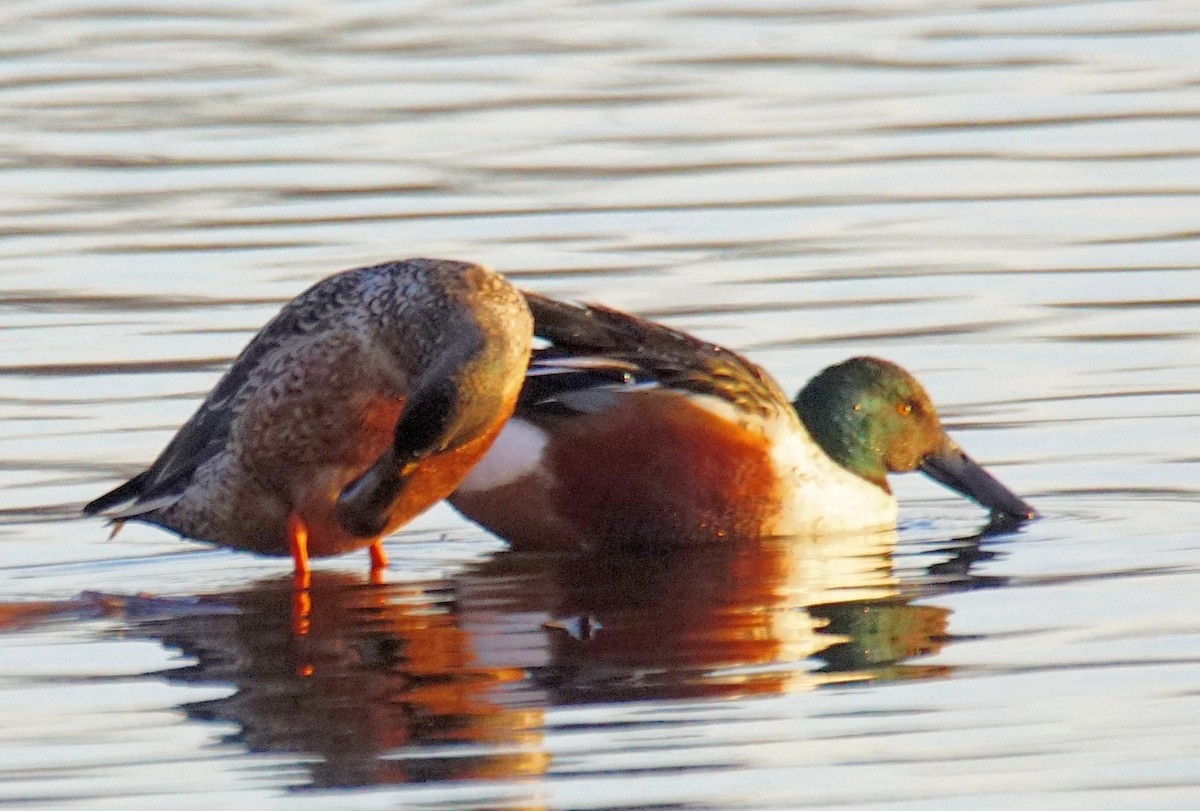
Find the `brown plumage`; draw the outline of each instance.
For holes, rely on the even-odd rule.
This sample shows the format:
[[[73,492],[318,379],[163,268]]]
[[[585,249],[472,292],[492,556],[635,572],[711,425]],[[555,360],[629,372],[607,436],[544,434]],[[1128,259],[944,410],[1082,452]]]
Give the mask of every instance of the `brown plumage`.
[[[692,545],[780,535],[824,536],[894,527],[898,508],[887,482],[888,474],[918,470],[984,506],[1001,519],[1021,521],[1037,513],[970,458],[947,436],[923,387],[903,368],[878,358],[858,357],[828,368],[809,383],[792,403],[766,371],[736,353],[657,323],[599,305],[577,305],[526,292],[536,336],[547,344],[536,349],[517,408],[488,454],[468,474],[449,500],[459,511],[517,546],[553,548]]]
[[[298,573],[307,569],[307,556],[335,555],[371,545],[375,565],[385,564],[379,539],[450,493],[490,444],[515,405],[529,358],[532,329],[529,311],[520,294],[495,272],[476,264],[432,259],[413,259],[337,273],[298,296],[255,336],[199,408],[147,470],[84,508],[89,515],[108,510],[113,521],[138,520],[159,525],[190,538],[268,555],[293,555]]]

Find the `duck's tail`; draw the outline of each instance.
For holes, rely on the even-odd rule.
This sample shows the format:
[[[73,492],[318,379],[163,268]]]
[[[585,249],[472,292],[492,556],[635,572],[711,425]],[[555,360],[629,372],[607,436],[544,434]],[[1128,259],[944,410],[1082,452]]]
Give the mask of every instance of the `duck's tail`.
[[[94,500],[83,507],[83,514],[91,516],[110,509],[124,503],[137,500],[142,494],[149,471],[145,471],[123,484]]]

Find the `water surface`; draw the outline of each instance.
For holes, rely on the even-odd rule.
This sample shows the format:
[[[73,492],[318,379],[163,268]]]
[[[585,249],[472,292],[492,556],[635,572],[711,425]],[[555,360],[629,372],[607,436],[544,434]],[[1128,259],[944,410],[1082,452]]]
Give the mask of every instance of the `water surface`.
[[[1200,587],[1197,309],[1200,305],[1200,8],[1166,0],[1108,2],[572,3],[123,4],[59,0],[0,8],[0,228],[0,604],[0,806],[69,808],[875,808],[1193,808],[1200,797]],[[893,358],[921,376],[960,442],[1045,515],[1022,530],[982,536],[979,510],[918,476],[895,480],[903,517],[897,533],[819,545],[775,543],[632,562],[517,555],[442,505],[390,539],[388,582],[370,585],[363,555],[320,564],[309,634],[293,634],[287,566],[129,526],[111,543],[101,522],[77,520],[78,506],[149,463],[246,341],[283,303],[324,274],[415,254],[484,260],[536,291],[624,306],[745,351],[793,390],[823,366],[861,352]]]

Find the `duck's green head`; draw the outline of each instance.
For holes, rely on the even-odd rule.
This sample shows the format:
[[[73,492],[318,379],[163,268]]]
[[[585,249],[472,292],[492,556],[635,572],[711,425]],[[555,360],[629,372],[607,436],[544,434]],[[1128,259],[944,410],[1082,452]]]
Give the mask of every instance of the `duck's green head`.
[[[825,369],[804,387],[792,404],[812,437],[832,459],[857,475],[889,491],[885,476],[891,472],[921,471],[996,513],[1019,518],[1033,518],[1037,512],[969,458],[942,428],[936,409],[923,387],[912,375],[894,363],[873,357],[857,357]]]

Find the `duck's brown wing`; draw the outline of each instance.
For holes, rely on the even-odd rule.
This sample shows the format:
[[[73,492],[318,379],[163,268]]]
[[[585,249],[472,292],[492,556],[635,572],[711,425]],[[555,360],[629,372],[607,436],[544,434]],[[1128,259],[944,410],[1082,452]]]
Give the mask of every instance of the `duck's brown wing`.
[[[265,382],[262,370],[264,362],[301,336],[313,334],[326,328],[331,312],[348,306],[357,278],[352,271],[317,284],[291,302],[251,340],[190,419],[182,427],[151,466],[145,471],[86,505],[82,512],[91,515],[128,504],[117,517],[128,517],[153,510],[179,496],[187,486],[198,468],[226,448],[235,416],[241,407]]]
[[[548,345],[535,350],[518,409],[527,414],[555,409],[582,412],[601,410],[623,391],[656,386],[718,397],[735,405],[741,411],[766,417],[791,410],[787,399],[773,378],[757,365],[729,349],[700,340],[684,332],[601,305],[572,303],[524,292],[534,318],[534,333]]]
[[[245,395],[258,358],[248,359],[243,355],[225,375],[197,411],[179,431],[149,468],[113,490],[92,501],[83,508],[84,514],[93,515],[127,504],[132,508],[144,503],[150,510],[165,498],[179,495],[186,487],[196,470],[226,446],[234,413],[233,403]],[[124,512],[136,515],[136,508]]]

